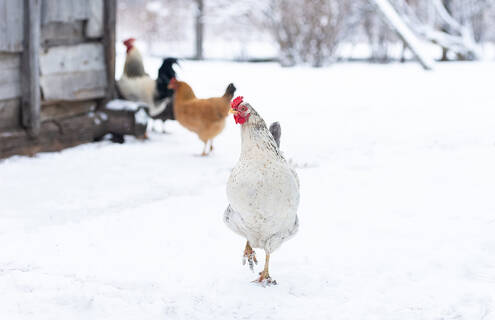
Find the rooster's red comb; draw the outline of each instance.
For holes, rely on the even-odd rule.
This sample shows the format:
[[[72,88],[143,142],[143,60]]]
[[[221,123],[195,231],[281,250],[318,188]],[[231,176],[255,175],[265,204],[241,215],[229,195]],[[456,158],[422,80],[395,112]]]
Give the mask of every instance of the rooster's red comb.
[[[125,40],[124,39],[123,44],[127,47],[128,47],[132,45],[132,43],[137,39],[133,38],[129,38]]]
[[[243,101],[243,96],[239,96],[235,98],[231,103],[231,107],[232,109],[236,109]]]

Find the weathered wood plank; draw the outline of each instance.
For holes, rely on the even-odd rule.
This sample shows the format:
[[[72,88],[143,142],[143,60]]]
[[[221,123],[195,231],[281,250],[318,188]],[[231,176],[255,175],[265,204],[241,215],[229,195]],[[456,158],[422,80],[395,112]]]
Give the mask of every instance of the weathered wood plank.
[[[20,64],[20,59],[21,55],[18,53],[0,53],[0,70],[2,73],[2,77],[4,72],[8,69],[13,68],[19,68]]]
[[[13,99],[9,100],[0,101],[0,131],[4,131],[10,129],[20,128],[21,122],[20,99]]]
[[[108,86],[103,45],[98,43],[87,43],[73,46],[66,46],[54,47],[43,53],[40,58],[41,62],[41,84],[44,100],[80,100],[104,97]]]
[[[0,0],[0,51],[9,52],[18,52],[22,51],[23,45],[23,24],[24,8],[22,0]]]
[[[89,71],[64,73],[45,75],[41,77],[41,86],[44,100],[64,100],[68,101],[77,100],[84,100],[94,98],[101,98],[105,97],[107,88],[107,78],[105,70],[97,70],[95,71]]]
[[[104,40],[106,63],[107,77],[108,81],[107,94],[107,100],[113,99],[116,97],[115,80],[115,58],[116,26],[117,4],[117,0],[106,0],[104,3]]]
[[[42,24],[46,24],[52,22],[70,22],[78,20],[85,20],[89,18],[90,12],[87,0],[43,0],[42,11]]]
[[[86,25],[86,36],[89,38],[99,38],[103,36],[103,29],[104,29],[103,25],[104,5],[103,0],[88,0],[89,12],[89,18]]]
[[[12,99],[21,96],[20,71],[20,55],[12,53],[0,53],[0,100]]]
[[[41,0],[24,0],[24,49],[21,58],[21,62],[22,108],[22,124],[28,131],[29,136],[36,137],[40,130],[40,88],[39,65],[40,33]]]
[[[72,45],[82,43],[86,40],[84,34],[84,21],[75,21],[73,22],[51,22],[42,26],[41,33],[43,47],[45,48],[62,45]]]
[[[96,111],[97,103],[96,101],[83,101],[81,102],[67,102],[48,105],[43,105],[41,109],[41,121],[57,120],[72,117],[83,114]]]
[[[61,46],[51,48],[41,54],[40,59],[41,76],[59,73],[66,73],[82,71],[105,70],[104,51],[103,45],[99,43],[87,43],[71,46]]]

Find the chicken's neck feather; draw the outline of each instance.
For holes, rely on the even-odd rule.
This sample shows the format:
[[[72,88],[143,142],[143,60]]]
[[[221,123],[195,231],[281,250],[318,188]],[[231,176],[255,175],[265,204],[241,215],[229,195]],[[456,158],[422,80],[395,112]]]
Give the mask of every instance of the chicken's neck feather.
[[[195,99],[196,97],[192,89],[186,82],[178,81],[178,86],[175,93],[175,101],[180,102],[186,101],[188,100]]]
[[[280,161],[285,161],[285,160],[278,147],[272,135],[268,129],[264,120],[255,112],[251,114],[248,122],[244,123],[241,130],[241,158],[250,159],[255,158],[270,157]]]
[[[137,48],[134,47],[127,53],[124,68],[124,74],[129,77],[138,77],[146,75],[144,68],[142,57],[140,53]]]

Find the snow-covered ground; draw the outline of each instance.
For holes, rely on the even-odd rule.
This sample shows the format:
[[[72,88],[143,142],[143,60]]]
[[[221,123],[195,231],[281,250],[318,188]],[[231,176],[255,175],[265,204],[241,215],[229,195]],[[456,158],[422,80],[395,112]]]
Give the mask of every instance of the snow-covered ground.
[[[256,276],[240,263],[245,241],[225,227],[221,219],[226,205],[225,182],[240,153],[239,129],[230,118],[226,129],[215,142],[215,152],[207,158],[198,157],[203,147],[197,138],[174,122],[167,122],[168,135],[153,133],[148,141],[129,139],[127,144],[96,143],[33,158],[13,157],[0,163],[0,319],[382,319],[495,319],[495,91],[493,85],[495,63],[451,63],[440,65],[432,72],[424,72],[417,64],[389,65],[342,64],[322,69],[297,68],[283,69],[274,64],[248,64],[183,62],[178,74],[195,88],[198,96],[221,95],[230,81],[268,122],[278,120],[282,125],[282,150],[295,164],[301,180],[300,233],[272,255],[270,272],[280,285],[264,288],[250,283]],[[154,75],[159,60],[149,60],[148,71]],[[258,250],[261,266],[264,254]]]

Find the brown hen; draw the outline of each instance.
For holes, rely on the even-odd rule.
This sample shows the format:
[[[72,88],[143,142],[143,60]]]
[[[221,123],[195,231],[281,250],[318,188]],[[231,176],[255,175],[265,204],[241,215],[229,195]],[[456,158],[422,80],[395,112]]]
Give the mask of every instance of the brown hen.
[[[174,99],[174,114],[177,121],[183,126],[191,131],[195,132],[204,144],[202,155],[203,157],[213,150],[213,140],[217,135],[221,133],[225,126],[225,120],[229,113],[230,107],[230,102],[234,94],[236,89],[233,83],[229,84],[223,96],[205,99],[198,99],[195,95],[191,87],[185,82],[172,79],[169,84],[169,88],[175,90]]]

